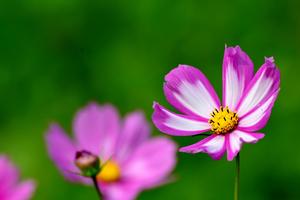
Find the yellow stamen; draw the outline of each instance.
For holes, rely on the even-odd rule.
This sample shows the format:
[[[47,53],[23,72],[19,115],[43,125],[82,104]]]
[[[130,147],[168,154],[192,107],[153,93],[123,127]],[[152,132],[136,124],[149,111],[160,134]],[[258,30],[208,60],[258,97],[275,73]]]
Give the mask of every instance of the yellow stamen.
[[[109,161],[103,165],[101,169],[101,170],[97,176],[97,180],[99,180],[105,182],[112,182],[117,181],[120,177],[120,168],[118,164],[116,162],[112,161]]]
[[[238,117],[236,113],[231,111],[227,106],[224,109],[221,105],[220,110],[216,109],[211,113],[211,117],[209,120],[210,126],[211,124],[211,129],[214,133],[219,134],[225,134],[233,130],[237,126],[238,122]]]

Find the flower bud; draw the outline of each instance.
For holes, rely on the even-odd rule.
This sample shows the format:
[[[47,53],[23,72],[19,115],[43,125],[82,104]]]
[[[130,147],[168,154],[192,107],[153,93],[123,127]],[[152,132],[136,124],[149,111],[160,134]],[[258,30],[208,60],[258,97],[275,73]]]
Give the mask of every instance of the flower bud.
[[[99,173],[100,169],[100,161],[98,157],[98,156],[95,155],[88,151],[83,150],[81,151],[76,152],[75,161],[75,165],[80,169],[83,176],[92,177],[96,176]]]

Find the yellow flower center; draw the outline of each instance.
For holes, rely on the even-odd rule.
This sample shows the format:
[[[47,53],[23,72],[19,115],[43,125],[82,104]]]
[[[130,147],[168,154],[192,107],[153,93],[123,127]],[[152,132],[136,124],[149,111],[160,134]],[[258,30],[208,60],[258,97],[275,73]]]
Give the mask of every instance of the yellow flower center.
[[[120,168],[118,164],[116,162],[112,161],[108,161],[108,162],[104,164],[101,168],[101,170],[98,174],[96,179],[104,182],[113,182],[117,181],[120,177],[121,173],[120,172]]]
[[[216,109],[211,113],[211,117],[209,120],[210,126],[211,124],[211,129],[214,133],[219,134],[225,134],[233,130],[237,126],[238,122],[238,117],[236,113],[237,112],[233,112],[226,106],[224,109],[221,105],[220,110]]]

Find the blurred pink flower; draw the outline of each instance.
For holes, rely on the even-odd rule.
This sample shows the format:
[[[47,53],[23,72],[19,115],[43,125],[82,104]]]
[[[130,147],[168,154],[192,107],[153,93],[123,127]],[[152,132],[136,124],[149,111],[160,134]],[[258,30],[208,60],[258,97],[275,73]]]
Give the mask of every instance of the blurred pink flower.
[[[18,169],[14,166],[6,156],[2,155],[0,155],[0,199],[3,200],[26,200],[30,199],[35,189],[35,185],[33,181],[29,180],[28,181],[20,182],[19,178],[19,173]]]
[[[154,103],[154,113],[152,118],[154,123],[159,130],[170,135],[179,136],[187,136],[196,135],[211,130],[212,134],[206,138],[192,145],[181,148],[180,152],[195,153],[201,152],[207,153],[214,159],[220,159],[227,150],[227,160],[232,160],[239,152],[243,143],[255,143],[260,139],[264,137],[264,134],[256,132],[265,126],[270,116],[272,108],[279,92],[280,80],[280,74],[274,63],[274,58],[266,58],[265,62],[253,77],[253,64],[247,54],[241,50],[239,46],[225,48],[223,64],[223,100],[222,107],[216,93],[209,81],[201,71],[193,67],[185,65],[180,65],[165,76],[164,92],[169,103],[184,114],[176,114],[166,109],[157,103]]]
[[[86,107],[79,111],[75,117],[73,125],[73,130],[75,134],[74,140],[71,140],[57,124],[52,124],[49,129],[46,135],[46,139],[50,156],[63,174],[68,180],[85,184],[91,184],[91,179],[71,173],[75,172],[79,173],[78,169],[74,163],[76,151],[89,152],[100,157],[101,164],[106,163],[97,177],[101,192],[106,200],[129,200],[134,199],[142,190],[154,187],[164,183],[168,181],[168,177],[175,165],[176,161],[176,146],[171,140],[162,137],[158,137],[150,139],[150,130],[142,112],[134,112],[125,117],[125,121],[120,121],[118,113],[114,107],[110,105],[99,106],[93,102]]]

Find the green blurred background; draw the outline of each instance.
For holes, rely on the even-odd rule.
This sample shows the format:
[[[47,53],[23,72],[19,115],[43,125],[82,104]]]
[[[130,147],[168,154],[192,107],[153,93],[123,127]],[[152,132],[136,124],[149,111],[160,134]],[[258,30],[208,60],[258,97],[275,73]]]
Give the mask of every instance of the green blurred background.
[[[44,134],[50,122],[59,121],[70,134],[72,118],[77,110],[92,100],[102,103],[110,102],[116,106],[122,114],[138,109],[145,110],[149,122],[152,111],[152,101],[156,100],[170,108],[163,95],[162,87],[164,75],[178,64],[183,63],[197,66],[205,73],[217,90],[221,95],[221,68],[224,45],[239,45],[250,55],[257,69],[263,62],[264,56],[274,56],[282,74],[281,92],[268,125],[262,132],[267,133],[265,138],[256,145],[244,145],[241,155],[241,199],[248,200],[300,199],[300,166],[299,145],[300,137],[298,125],[300,106],[299,81],[300,65],[300,26],[299,1],[274,1],[270,0],[232,1],[210,1],[206,3],[196,0],[158,0],[126,1],[76,0],[1,0],[0,8],[0,152],[5,152],[21,169],[23,178],[31,177],[37,180],[38,186],[34,199],[43,200],[58,199],[97,199],[95,191],[91,188],[66,182],[47,156],[44,140]],[[215,200],[233,198],[234,163],[224,160],[214,161],[204,154],[191,155],[178,153],[178,165],[174,173],[177,178],[176,182],[144,193],[139,196],[140,200],[160,199]],[[173,139],[181,146],[190,144],[201,138],[178,137]],[[153,128],[153,132],[156,136],[159,132]]]

